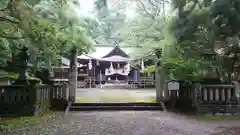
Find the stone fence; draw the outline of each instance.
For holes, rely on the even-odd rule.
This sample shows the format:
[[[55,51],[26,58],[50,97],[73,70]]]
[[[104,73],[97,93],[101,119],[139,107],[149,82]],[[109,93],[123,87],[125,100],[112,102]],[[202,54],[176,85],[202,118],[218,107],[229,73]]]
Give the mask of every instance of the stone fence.
[[[227,84],[211,85],[199,84],[189,85],[185,85],[181,86],[179,91],[170,91],[169,100],[167,100],[171,102],[173,101],[181,107],[188,109],[192,108],[193,109],[198,113],[202,114],[211,113],[215,114],[218,113],[229,113],[233,114],[236,113],[240,113],[239,91],[239,87],[240,88],[238,83],[234,83],[236,84],[232,84],[226,85]]]
[[[67,107],[69,95],[69,87],[68,83],[64,83],[59,85],[54,85],[54,86],[51,92],[51,109],[56,110],[63,110]]]
[[[12,85],[0,86],[0,116],[15,116],[38,115],[48,111],[51,109],[62,109],[66,106],[67,102],[68,92],[68,87],[67,83],[62,85],[55,86],[45,85],[27,86],[19,85]],[[61,105],[58,104],[61,103]]]
[[[230,114],[236,113],[240,113],[240,108],[239,99],[237,93],[238,90],[236,86],[237,84],[233,85],[197,85],[194,90],[194,106],[197,112],[200,113],[232,113]]]

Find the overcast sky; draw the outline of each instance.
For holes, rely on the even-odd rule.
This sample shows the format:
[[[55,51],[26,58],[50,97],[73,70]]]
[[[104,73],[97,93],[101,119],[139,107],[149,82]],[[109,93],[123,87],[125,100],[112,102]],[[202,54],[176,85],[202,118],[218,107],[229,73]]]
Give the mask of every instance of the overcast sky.
[[[94,0],[78,0],[81,6],[79,12],[81,12],[81,13],[86,15],[87,14],[92,14],[91,12],[94,6]],[[126,9],[127,14],[129,17],[134,16],[135,12],[134,11],[135,6],[136,5],[132,4],[126,8]],[[168,12],[170,9],[170,5],[165,4],[165,8]]]
[[[86,13],[92,10],[93,8],[93,4],[94,0],[78,0],[79,2],[80,4],[81,2],[81,10],[85,13]]]

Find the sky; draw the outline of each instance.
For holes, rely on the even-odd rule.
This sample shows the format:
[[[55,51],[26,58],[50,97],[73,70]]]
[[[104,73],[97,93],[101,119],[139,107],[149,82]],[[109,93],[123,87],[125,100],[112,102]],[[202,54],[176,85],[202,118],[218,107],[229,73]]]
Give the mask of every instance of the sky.
[[[81,9],[81,13],[86,14],[91,14],[91,12],[94,7],[94,0],[78,0],[81,5],[80,7]],[[135,8],[132,6],[130,6],[126,9],[129,16],[133,16],[134,15],[134,11],[131,9]]]
[[[80,4],[81,2],[81,9],[83,13],[87,13],[91,11],[93,8],[94,3],[93,5],[94,1],[95,0],[78,0],[79,2]]]
[[[90,14],[91,16],[92,12],[91,12],[94,7],[94,0],[78,0],[81,5],[80,6],[81,9],[78,11],[81,12],[81,13],[87,15],[85,14]],[[126,10],[128,17],[131,17],[135,15],[134,8],[137,6],[133,4],[132,3],[129,7],[128,5],[128,9],[127,7]],[[166,4],[165,8],[168,12],[170,9],[170,5],[168,5]]]

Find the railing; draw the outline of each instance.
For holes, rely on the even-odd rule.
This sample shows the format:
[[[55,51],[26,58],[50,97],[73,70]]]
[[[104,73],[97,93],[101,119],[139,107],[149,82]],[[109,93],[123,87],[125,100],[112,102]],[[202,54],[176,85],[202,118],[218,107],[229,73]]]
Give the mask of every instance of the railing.
[[[239,103],[237,96],[237,90],[235,85],[202,85],[198,84],[196,88],[195,86],[194,93],[195,93],[192,98],[193,98],[195,109],[196,107],[197,112],[202,113],[233,113],[240,112]]]
[[[36,99],[37,101],[46,100],[50,100],[51,99],[50,94],[52,87],[48,85],[44,85],[40,84],[42,85],[36,85]]]
[[[92,76],[88,77],[85,79],[84,80],[86,84],[85,87],[89,88],[90,86],[92,88],[96,86],[96,82],[97,82],[96,78]]]
[[[196,84],[181,84],[180,86],[180,90],[173,91],[169,91],[169,96],[166,101],[170,107],[174,106],[179,109],[186,111],[194,110],[198,113],[214,113],[212,114],[221,113],[240,113],[240,106],[239,99],[240,85],[236,83],[237,84],[232,84],[226,85],[227,84],[212,85],[198,84],[200,83]]]
[[[195,88],[196,96],[195,94],[196,102],[194,102],[198,105],[203,104],[231,104],[235,103],[235,105],[237,100],[236,95],[236,90],[234,85],[198,85],[200,86]]]
[[[61,85],[54,85],[54,87],[51,92],[51,98],[54,99],[68,99],[69,90],[68,83],[64,83]]]
[[[59,78],[52,78],[54,79],[50,79],[52,80],[54,85],[61,85],[65,83],[68,83],[69,81],[69,79]]]
[[[66,107],[68,103],[69,93],[69,87],[68,83],[64,83],[60,85],[54,85],[51,91],[51,109],[58,110],[64,110]]]
[[[34,100],[32,105],[33,111],[33,115],[37,115],[42,114],[50,110],[51,104],[51,93],[52,87],[49,85],[43,84],[39,84],[41,85],[37,85],[31,89],[31,91],[35,91],[35,95],[33,100]]]
[[[85,88],[86,87],[86,83],[83,79],[83,81],[77,81],[77,88]]]
[[[30,89],[24,86],[18,85],[13,86],[9,85],[11,86],[5,85],[7,86],[0,86],[0,103],[15,103],[20,102],[27,103],[31,102],[33,97],[31,96],[33,93]]]
[[[86,73],[78,73],[78,76],[88,76],[88,74]]]
[[[152,87],[150,86],[154,87],[155,85],[155,81],[153,77],[140,77],[139,84],[141,88],[142,85],[145,89],[145,87],[150,87],[148,86]]]
[[[25,86],[17,85],[19,86],[11,85],[7,85],[5,86],[0,86],[0,115],[6,116],[7,115],[35,115],[39,113],[42,113],[43,110],[47,110],[45,109],[47,108],[43,107],[43,101],[46,106],[49,103],[44,101],[46,101],[46,100],[50,101],[49,94],[50,91],[48,87],[44,85],[33,87],[35,86]]]
[[[46,85],[26,86],[16,85],[12,85],[0,86],[0,116],[15,115],[13,116],[33,115],[37,115],[43,113],[47,111],[51,108],[59,108],[63,109],[67,103],[69,90],[68,92],[68,85],[69,84],[65,83],[62,85],[58,85],[54,86]]]

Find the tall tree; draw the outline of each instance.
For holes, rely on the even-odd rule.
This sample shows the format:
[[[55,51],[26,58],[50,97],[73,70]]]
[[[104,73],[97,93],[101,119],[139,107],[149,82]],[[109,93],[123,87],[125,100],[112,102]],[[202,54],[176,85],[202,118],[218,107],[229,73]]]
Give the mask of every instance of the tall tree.
[[[235,67],[237,62],[239,58],[239,48],[238,44],[239,36],[238,32],[240,27],[237,25],[239,22],[239,1],[235,0],[224,1],[224,0],[213,1],[209,0],[205,1],[193,0],[188,1],[186,0],[174,0],[173,3],[177,13],[174,19],[172,32],[176,33],[174,35],[177,41],[177,45],[183,57],[188,58],[196,58],[200,59],[201,54],[207,49],[214,49],[219,53],[218,57],[217,66],[216,70],[218,75],[229,82],[231,81],[231,76],[236,69]]]
[[[122,25],[123,24],[126,17],[125,13],[121,11],[123,10],[118,7],[122,4],[116,3],[111,3],[110,1],[104,0],[96,0],[95,3],[95,9],[96,17],[98,18],[99,22],[99,29],[95,29],[97,30],[95,32],[99,35],[96,35],[96,42],[101,43],[111,44],[117,42],[121,42],[120,38],[117,36],[119,36],[119,32],[117,32],[121,29]],[[110,4],[115,4],[115,6],[113,5]],[[116,6],[117,5],[119,6]]]
[[[68,2],[63,0],[54,1],[38,0],[34,1],[18,0],[10,0],[3,3],[1,3],[0,29],[1,33],[0,37],[0,41],[4,43],[6,50],[10,51],[9,60],[14,57],[15,53],[14,48],[16,48],[15,50],[23,45],[27,45],[30,51],[31,58],[30,62],[37,68],[42,66],[49,67],[57,61],[57,59],[67,51],[74,46],[82,51],[88,51],[91,44],[90,39],[86,35],[86,33],[81,24],[79,19],[73,18],[75,12],[71,12],[71,16],[68,14],[74,4],[72,4],[72,1]]]
[[[135,15],[128,18],[123,28],[122,27],[120,37],[122,38],[122,42],[129,45],[138,46],[143,48],[141,49],[137,49],[137,53],[145,55],[154,49],[154,48],[159,47],[163,48],[163,47],[166,43],[168,39],[167,35],[168,29],[167,23],[169,20],[163,8],[164,3],[165,4],[169,4],[168,1],[163,1],[151,0],[147,1],[141,0],[134,0],[134,9],[132,9],[135,13]],[[131,49],[136,52],[136,48]]]

